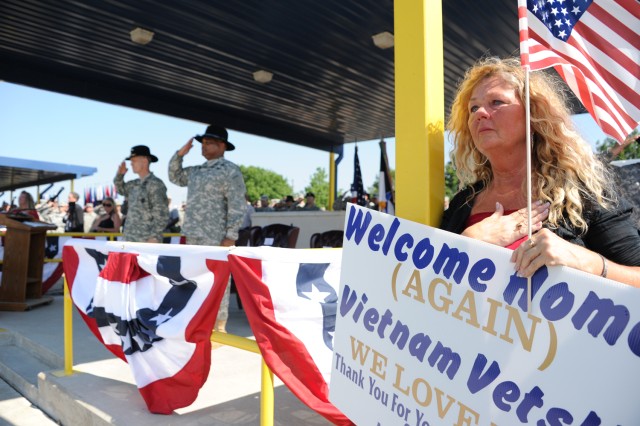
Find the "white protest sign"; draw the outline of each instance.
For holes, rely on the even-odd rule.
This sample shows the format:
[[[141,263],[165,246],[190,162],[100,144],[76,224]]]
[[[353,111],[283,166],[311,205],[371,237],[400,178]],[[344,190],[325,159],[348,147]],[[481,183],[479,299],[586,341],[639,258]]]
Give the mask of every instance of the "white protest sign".
[[[542,268],[532,278],[532,310],[527,314],[527,280],[516,276],[510,259],[511,251],[349,204],[345,220],[345,235],[329,400],[357,424],[362,425],[559,425],[632,425],[640,423],[640,290],[564,267]]]

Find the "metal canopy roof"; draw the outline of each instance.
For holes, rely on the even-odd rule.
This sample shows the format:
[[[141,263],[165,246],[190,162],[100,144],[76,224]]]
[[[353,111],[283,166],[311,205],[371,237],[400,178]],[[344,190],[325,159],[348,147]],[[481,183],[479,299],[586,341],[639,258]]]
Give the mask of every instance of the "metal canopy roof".
[[[381,50],[372,43],[372,35],[385,31],[393,33],[393,0],[245,0],[241,1],[67,0],[44,2],[36,0],[3,0],[0,4],[0,79],[26,85],[206,123],[217,123],[235,130],[329,151],[336,145],[394,135],[394,76],[393,49]],[[446,110],[452,99],[456,84],[470,64],[485,54],[504,56],[518,52],[517,2],[513,0],[443,0],[444,42],[444,74]],[[144,46],[131,43],[129,33],[135,26],[155,31],[154,41]],[[271,83],[261,84],[253,81],[252,73],[262,68],[275,74]]]
[[[96,168],[38,161],[21,159],[6,157],[0,157],[0,191],[12,190],[79,178],[92,175],[98,170]]]

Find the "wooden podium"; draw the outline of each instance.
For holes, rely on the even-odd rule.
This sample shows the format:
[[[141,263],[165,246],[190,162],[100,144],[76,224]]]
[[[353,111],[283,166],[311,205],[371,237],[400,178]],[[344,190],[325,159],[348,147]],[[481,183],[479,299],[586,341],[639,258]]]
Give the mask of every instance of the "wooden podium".
[[[42,295],[42,278],[46,237],[46,231],[56,229],[56,225],[38,221],[28,215],[16,214],[0,214],[0,224],[7,227],[4,242],[4,255],[2,277],[0,288],[0,310],[19,311],[28,310],[35,306],[50,303],[54,298]]]

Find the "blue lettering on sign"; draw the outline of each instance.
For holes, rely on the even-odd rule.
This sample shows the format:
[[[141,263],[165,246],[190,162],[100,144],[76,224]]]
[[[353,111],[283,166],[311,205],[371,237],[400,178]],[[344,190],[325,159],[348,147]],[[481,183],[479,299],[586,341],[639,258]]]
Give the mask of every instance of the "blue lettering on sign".
[[[416,242],[413,236],[408,233],[398,232],[401,224],[400,220],[395,217],[387,231],[383,224],[377,223],[372,225],[372,214],[368,211],[351,206],[347,217],[345,233],[346,239],[358,245],[364,240],[369,248],[374,252],[380,252],[386,256],[390,253],[400,262],[404,262],[410,258],[413,265],[416,269],[423,270],[431,265],[435,273],[443,275],[448,279],[453,279],[457,284],[461,284],[465,276],[469,272],[467,279],[470,287],[478,292],[486,291],[486,285],[495,275],[496,267],[492,260],[487,258],[480,259],[471,265],[468,254],[446,244],[436,247],[428,237]]]
[[[383,223],[373,223],[373,214],[366,209],[351,205],[348,211],[345,234],[346,239],[358,245],[364,240],[368,248],[385,256],[391,254],[399,262],[410,261],[415,269],[422,270],[430,266],[434,272],[460,285],[466,280],[466,284],[477,293],[486,292],[487,285],[494,277],[497,269],[495,262],[488,258],[482,258],[472,263],[468,254],[444,243],[439,246],[427,237],[417,241],[411,234],[401,231],[401,221],[395,217],[387,229]],[[571,320],[575,329],[580,330],[587,324],[586,330],[595,338],[601,334],[608,345],[614,345],[629,326],[630,312],[624,305],[616,304],[610,299],[602,299],[592,291],[581,304],[576,307],[575,295],[571,292],[568,283],[561,282],[550,286],[540,297],[540,306],[543,316],[550,321],[557,321],[566,317],[575,310]],[[503,293],[503,300],[510,305],[516,304],[524,312],[528,311],[527,278],[519,277],[513,272]],[[549,276],[548,268],[544,265],[533,274],[531,281],[531,301],[535,298]],[[626,340],[632,353],[640,358],[640,321],[631,327]],[[359,305],[353,317],[357,321],[362,309]],[[377,318],[371,317],[365,322],[372,325]],[[366,295],[361,296],[366,303]],[[402,334],[393,337],[401,338]]]

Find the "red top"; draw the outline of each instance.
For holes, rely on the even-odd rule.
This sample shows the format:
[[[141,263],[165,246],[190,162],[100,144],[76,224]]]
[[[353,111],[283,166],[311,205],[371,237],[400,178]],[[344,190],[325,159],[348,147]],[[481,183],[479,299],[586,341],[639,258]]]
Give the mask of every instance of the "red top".
[[[469,216],[466,222],[466,226],[467,228],[485,219],[493,214],[493,212],[483,212],[481,213],[477,213]],[[526,234],[525,236],[518,240],[505,247],[514,250],[521,244],[529,238]],[[506,215],[514,212],[517,210],[505,210],[504,214]]]

